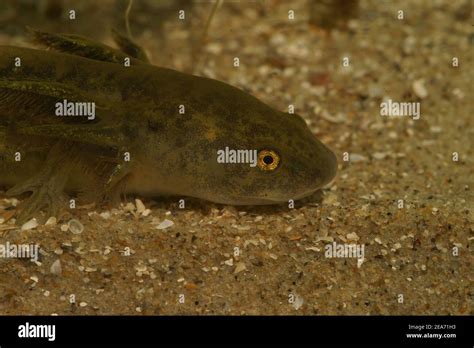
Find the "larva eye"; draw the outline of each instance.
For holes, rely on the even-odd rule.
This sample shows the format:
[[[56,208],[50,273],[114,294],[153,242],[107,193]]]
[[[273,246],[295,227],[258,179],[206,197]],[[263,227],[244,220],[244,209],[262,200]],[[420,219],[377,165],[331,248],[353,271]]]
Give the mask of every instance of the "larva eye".
[[[275,151],[271,150],[261,150],[258,154],[258,166],[261,170],[266,171],[271,171],[275,170],[278,166],[280,162],[280,158],[279,156]]]

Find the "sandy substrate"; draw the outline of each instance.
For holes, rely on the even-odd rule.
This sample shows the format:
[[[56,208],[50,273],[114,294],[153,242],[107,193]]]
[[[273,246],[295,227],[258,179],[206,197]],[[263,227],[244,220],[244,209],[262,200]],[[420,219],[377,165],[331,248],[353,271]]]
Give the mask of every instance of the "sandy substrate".
[[[14,225],[14,220],[5,221],[17,202],[10,199],[0,199],[0,244],[39,244],[41,251],[38,262],[10,258],[0,259],[0,314],[355,314],[473,314],[472,266],[474,164],[473,159],[472,50],[473,36],[469,18],[461,12],[464,1],[361,1],[360,19],[349,22],[347,30],[326,33],[308,25],[304,2],[272,2],[262,12],[261,5],[223,6],[212,24],[200,74],[235,84],[283,111],[292,103],[316,135],[334,150],[340,162],[338,176],[330,186],[289,209],[287,205],[264,207],[228,207],[187,199],[185,209],[179,209],[178,199],[130,201],[119,207],[80,207],[66,214],[59,222],[23,230]],[[174,20],[166,22],[164,50],[144,31],[136,39],[150,51],[154,63],[182,70],[190,70],[189,28]],[[421,118],[380,116],[380,102],[387,100],[421,103]],[[334,243],[364,245],[365,259],[325,257],[325,247]],[[22,42],[23,38],[1,33],[0,44]],[[295,10],[296,20],[288,21],[288,9]],[[235,56],[240,57],[240,68],[231,66]],[[404,20],[397,19],[398,10],[404,10]],[[453,68],[453,56],[459,59],[459,66]],[[343,66],[344,57],[349,58],[349,66]],[[208,6],[199,10],[208,14]],[[68,31],[65,23],[61,31]]]

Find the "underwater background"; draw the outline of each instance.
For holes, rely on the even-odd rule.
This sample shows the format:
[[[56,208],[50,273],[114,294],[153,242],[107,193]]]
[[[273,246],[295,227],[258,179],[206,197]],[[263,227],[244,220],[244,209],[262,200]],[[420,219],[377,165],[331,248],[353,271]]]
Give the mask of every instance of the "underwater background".
[[[224,1],[217,7],[212,1],[177,1],[135,0],[129,12],[129,30],[134,40],[145,48],[153,64],[224,81],[248,92],[283,112],[292,104],[316,136],[336,153],[340,165],[336,180],[312,196],[288,206],[232,207],[187,198],[184,210],[179,207],[179,198],[153,199],[130,197],[118,207],[85,205],[46,225],[17,226],[10,217],[22,198],[10,198],[0,191],[0,243],[33,243],[41,246],[39,261],[0,258],[0,314],[134,314],[138,315],[175,314],[284,314],[307,315],[362,314],[456,314],[473,315],[472,245],[474,228],[474,139],[472,91],[473,83],[473,41],[471,2],[462,0],[344,1],[294,0]],[[113,46],[110,30],[128,31],[124,15],[129,1],[0,0],[0,45],[35,47],[29,40],[26,26],[54,33],[79,34]],[[390,100],[421,103],[420,117],[381,117],[381,103]],[[333,245],[364,245],[364,258],[328,257],[327,250]],[[235,56],[241,58],[239,70],[232,65]],[[69,19],[69,10],[76,10],[76,19]],[[185,21],[179,18],[179,10],[185,10]],[[206,21],[214,11],[206,33]]]

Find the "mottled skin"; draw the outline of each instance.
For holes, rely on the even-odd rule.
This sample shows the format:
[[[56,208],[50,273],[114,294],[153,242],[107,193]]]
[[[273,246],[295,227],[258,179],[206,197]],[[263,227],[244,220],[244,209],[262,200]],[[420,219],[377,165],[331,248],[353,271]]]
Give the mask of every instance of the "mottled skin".
[[[110,196],[118,192],[133,193],[146,196],[170,195],[189,196],[226,204],[269,204],[299,199],[312,193],[330,181],[336,173],[337,163],[335,155],[313,135],[302,118],[275,110],[248,94],[222,82],[153,66],[134,58],[129,68],[120,63],[120,53],[108,61],[86,58],[73,54],[0,46],[0,185],[11,187],[9,193],[13,195],[29,191],[38,192],[24,210],[23,219],[44,207],[57,209],[55,196],[61,196],[61,192],[77,191],[95,198],[101,195]],[[275,171],[265,171],[247,164],[217,164],[217,150],[227,147],[234,149],[269,149],[278,153],[282,161]],[[55,117],[54,104],[63,99],[74,101],[95,101],[97,105],[96,120],[90,121],[81,117]],[[19,163],[12,160],[16,151],[22,152],[22,159]],[[21,67],[14,67],[14,57],[21,57]],[[124,162],[124,152],[130,152],[130,162]],[[185,106],[185,115],[178,112],[180,104]],[[102,52],[103,46],[96,45],[95,52]]]

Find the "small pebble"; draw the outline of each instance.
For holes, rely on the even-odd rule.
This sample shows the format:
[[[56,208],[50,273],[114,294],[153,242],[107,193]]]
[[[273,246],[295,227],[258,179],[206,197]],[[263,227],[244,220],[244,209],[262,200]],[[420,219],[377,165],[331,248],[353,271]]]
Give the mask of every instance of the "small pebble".
[[[108,219],[109,219],[111,215],[110,212],[103,212],[99,214],[102,218],[107,220]]]
[[[22,231],[34,229],[38,226],[38,223],[36,219],[34,218],[30,220],[22,225],[21,228]]]
[[[428,93],[424,85],[424,80],[422,79],[420,79],[413,82],[412,87],[415,94],[417,96],[422,99],[427,97],[428,95]]]
[[[143,264],[140,264],[136,266],[135,269],[139,272],[146,272],[147,270],[147,266]]]
[[[431,126],[430,129],[431,132],[434,133],[441,133],[442,131],[442,127],[436,126]]]
[[[174,222],[170,220],[166,219],[162,222],[157,226],[156,225],[156,229],[160,229],[159,230],[168,228],[174,225]]]
[[[465,94],[458,88],[456,88],[452,90],[453,95],[457,97],[459,99],[463,99],[465,96]]]
[[[397,133],[395,131],[391,131],[388,133],[388,137],[391,139],[397,139],[398,137]]]
[[[304,303],[304,299],[299,295],[298,294],[294,294],[294,302],[292,304],[294,309],[297,310],[302,307]]]
[[[345,121],[346,119],[346,118],[343,113],[339,113],[335,116],[333,116],[326,110],[324,110],[320,115],[320,117],[332,123],[341,123]]]
[[[385,153],[375,152],[377,153],[373,153],[372,156],[374,159],[381,160],[385,158],[386,158],[387,154]]]
[[[73,219],[69,221],[68,227],[70,232],[74,234],[80,234],[83,232],[84,228],[84,227],[81,222],[75,219]]]
[[[45,224],[45,226],[53,226],[57,224],[57,218],[52,216],[53,217],[48,218],[48,219]]]
[[[135,199],[136,208],[138,213],[140,214],[144,212],[146,209],[145,205],[143,203],[140,199]]]
[[[348,240],[353,241],[358,241],[360,239],[358,235],[354,232],[347,234],[346,237]]]
[[[246,270],[246,266],[245,263],[241,262],[239,262],[238,264],[237,262],[234,272],[234,274],[237,274],[245,270]]]
[[[54,253],[58,255],[62,255],[63,254],[63,250],[60,248],[58,248],[54,250]]]
[[[367,159],[365,156],[355,153],[351,153],[349,156],[350,163],[351,162],[355,162],[353,163],[364,161],[368,160]]]
[[[52,274],[59,275],[62,273],[62,269],[60,260],[58,258],[57,260],[53,262],[50,268],[50,271]]]

